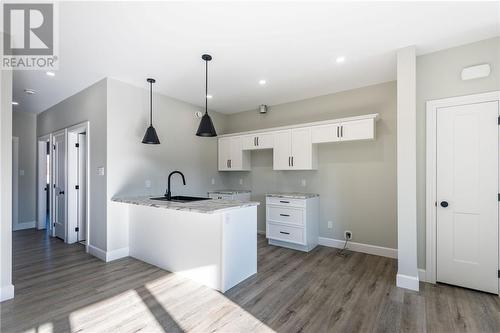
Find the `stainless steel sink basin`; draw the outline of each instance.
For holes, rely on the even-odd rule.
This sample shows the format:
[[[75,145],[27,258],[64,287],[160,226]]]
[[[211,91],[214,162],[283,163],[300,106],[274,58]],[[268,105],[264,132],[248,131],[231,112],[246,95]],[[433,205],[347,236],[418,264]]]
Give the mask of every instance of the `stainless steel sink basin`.
[[[168,198],[164,196],[162,197],[154,197],[149,199],[154,200],[164,201],[183,202],[191,202],[196,201],[209,200],[210,198],[199,197],[185,196],[172,196],[170,200],[166,199]]]

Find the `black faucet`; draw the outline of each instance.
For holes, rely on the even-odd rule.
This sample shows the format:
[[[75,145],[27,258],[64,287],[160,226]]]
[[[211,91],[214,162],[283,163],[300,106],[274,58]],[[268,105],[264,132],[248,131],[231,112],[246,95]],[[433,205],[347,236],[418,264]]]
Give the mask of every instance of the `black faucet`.
[[[171,193],[170,188],[171,176],[176,173],[181,175],[182,176],[183,184],[186,185],[186,183],[184,175],[179,171],[174,171],[170,173],[168,177],[168,185],[167,190],[165,194],[165,196],[169,202],[171,199]]]

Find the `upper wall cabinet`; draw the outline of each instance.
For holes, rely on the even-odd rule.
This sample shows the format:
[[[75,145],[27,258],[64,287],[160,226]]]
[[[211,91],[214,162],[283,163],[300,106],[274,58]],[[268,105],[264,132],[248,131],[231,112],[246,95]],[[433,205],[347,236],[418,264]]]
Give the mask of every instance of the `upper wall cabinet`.
[[[269,149],[274,147],[274,137],[273,133],[257,133],[255,134],[242,136],[242,149],[245,150]]]
[[[311,126],[312,143],[320,143],[342,141],[365,140],[375,139],[375,119],[365,119],[348,121],[344,122],[325,125]]]
[[[250,170],[250,163],[249,156],[248,152],[242,151],[242,137],[238,136],[234,137],[224,137],[218,139],[218,167],[219,171],[246,171]]]
[[[298,128],[287,130],[274,132],[274,136],[273,167],[274,170],[311,170],[317,168],[317,147],[312,145],[311,138],[311,128]]]
[[[375,124],[378,114],[369,115],[338,119],[264,130],[260,132],[232,134],[219,137],[219,171],[243,171],[250,170],[250,150],[273,149],[273,170],[312,170],[317,168],[317,144],[331,142],[339,142],[359,140],[375,140]]]

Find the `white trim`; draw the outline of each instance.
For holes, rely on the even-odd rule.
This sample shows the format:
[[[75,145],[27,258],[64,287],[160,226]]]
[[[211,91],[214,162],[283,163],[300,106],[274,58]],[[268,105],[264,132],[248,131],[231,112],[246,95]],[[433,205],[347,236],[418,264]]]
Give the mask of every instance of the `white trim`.
[[[86,247],[88,251],[87,252],[92,255],[102,260],[102,261],[106,261],[106,251],[92,245],[87,245]]]
[[[20,171],[19,164],[19,137],[13,136],[11,144],[12,146],[12,163],[11,161],[12,169],[12,221],[10,221],[12,227],[12,231],[18,230],[19,218],[19,169]]]
[[[500,101],[500,91],[493,91],[484,93],[434,100],[426,102],[426,196],[426,282],[432,283],[436,283],[436,212],[436,141],[436,133],[437,127],[436,123],[437,111],[438,108],[458,106],[468,104],[489,102],[492,101]]]
[[[377,120],[379,113],[364,115],[349,117],[333,119],[323,121],[319,121],[306,123],[302,123],[294,125],[267,128],[256,130],[242,132],[226,134],[222,135],[218,135],[218,138],[234,136],[244,135],[248,134],[282,130],[307,127],[321,125],[333,124],[343,122],[367,119],[372,119]]]
[[[424,269],[418,269],[418,275],[419,281],[423,282],[427,282],[426,277],[426,270]]]
[[[40,175],[40,151],[39,151],[41,143],[49,143],[49,170],[46,171],[49,173],[49,183],[48,190],[46,194],[49,198],[49,211],[48,216],[49,220],[49,224],[52,223],[51,218],[51,211],[50,207],[52,190],[51,184],[52,180],[52,169],[51,171],[52,163],[51,134],[47,134],[49,135],[44,135],[37,138],[36,164],[37,172],[37,211],[36,209],[37,217],[37,221],[36,225],[39,230],[45,229],[46,223],[47,214],[45,210],[46,203],[41,204],[40,199],[43,195],[44,190],[43,189],[40,182],[44,175]],[[41,218],[45,215],[45,219]]]
[[[14,298],[15,290],[14,285],[10,284],[10,285],[0,287],[0,302],[1,302]]]
[[[108,262],[119,259],[129,256],[129,248],[127,247],[123,247],[125,248],[122,248],[107,252],[106,255],[106,262]]]
[[[15,228],[12,229],[12,231],[16,231],[21,230],[35,228],[36,224],[36,221],[29,221],[27,222],[21,222],[17,223]]]
[[[257,234],[260,235],[264,235],[265,237],[266,233],[265,230],[257,230]]]
[[[129,248],[127,247],[118,249],[111,251],[105,251],[95,246],[91,245],[87,245],[86,248],[88,253],[102,260],[103,261],[108,262],[123,258],[129,256]]]
[[[361,243],[352,242],[348,242],[347,248],[352,251],[365,253],[380,256],[396,259],[397,257],[397,249],[384,247],[373,245]],[[322,237],[318,237],[318,244],[321,245],[336,248],[343,248],[346,240],[341,240],[330,238]]]
[[[417,291],[419,291],[419,280],[418,276],[410,276],[401,274],[397,274],[396,279],[396,286],[402,288]]]

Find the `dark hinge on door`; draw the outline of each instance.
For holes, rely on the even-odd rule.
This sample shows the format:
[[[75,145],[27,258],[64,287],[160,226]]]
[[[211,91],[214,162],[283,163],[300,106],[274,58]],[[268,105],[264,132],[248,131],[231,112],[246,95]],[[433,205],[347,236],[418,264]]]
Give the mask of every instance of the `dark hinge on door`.
[[[53,149],[56,150],[56,145],[53,145]]]
[[[500,125],[500,115],[498,118],[498,125]]]
[[[500,278],[500,270],[498,270],[498,278]]]
[[[53,223],[53,227],[57,226],[56,225],[56,223]]]
[[[75,147],[78,148],[79,148],[79,143],[75,143]]]
[[[498,195],[498,201],[500,201],[500,192]]]
[[[79,189],[79,185],[75,185],[75,189],[78,190]]]
[[[75,227],[75,232],[79,232],[79,227]]]

